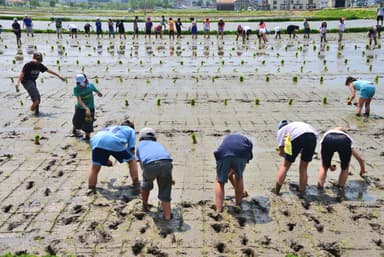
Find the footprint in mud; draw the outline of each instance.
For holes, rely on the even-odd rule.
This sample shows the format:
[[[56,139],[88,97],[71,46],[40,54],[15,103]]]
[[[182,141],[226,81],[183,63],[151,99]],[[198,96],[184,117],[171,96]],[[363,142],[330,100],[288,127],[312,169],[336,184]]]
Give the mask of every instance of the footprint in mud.
[[[101,229],[99,230],[98,231],[97,236],[98,238],[97,243],[106,243],[112,240],[112,236],[108,233],[105,231]]]
[[[28,190],[34,187],[35,183],[34,181],[28,181],[26,187],[27,191]]]
[[[282,210],[281,209],[281,213],[285,216],[289,217],[290,216],[290,212],[286,209]]]
[[[214,212],[210,212],[209,214],[208,212],[208,216],[216,221],[221,221],[222,219],[222,215],[219,213]]]
[[[152,246],[148,247],[147,252],[149,254],[151,254],[157,257],[166,257],[170,256],[166,253],[160,250],[158,246],[154,246],[150,245]]]
[[[227,251],[227,247],[225,243],[221,242],[220,242],[216,244],[216,249],[219,251],[217,252],[223,253]]]
[[[64,174],[64,172],[62,171],[58,171],[57,174],[56,174],[51,177],[56,178],[58,178],[63,176]]]
[[[225,233],[229,231],[229,224],[227,223],[213,223],[215,224],[211,224],[211,226],[217,234],[218,233],[223,232]]]
[[[159,234],[162,238],[166,238],[168,235],[173,233],[173,230],[170,228],[162,228],[159,233]]]
[[[372,240],[378,247],[382,247],[382,249],[384,245],[383,244],[382,239],[372,239]]]
[[[249,241],[247,237],[245,236],[247,235],[243,235],[242,237],[241,235],[241,244],[243,245],[247,245],[248,241]]]
[[[240,250],[242,251],[242,253],[247,257],[254,257],[255,255],[255,253],[253,249],[249,248],[244,248]]]
[[[139,229],[141,230],[139,230],[141,234],[143,234],[148,230],[146,229],[150,228],[150,226],[148,223],[143,227]]]
[[[10,204],[8,205],[7,205],[3,207],[2,208],[2,209],[4,213],[8,213],[13,206],[14,205]]]
[[[47,245],[46,249],[49,255],[56,256],[56,255],[59,251],[59,247],[58,245],[60,244],[60,240],[56,239],[54,240],[52,240],[48,246]]]
[[[293,231],[293,230],[296,225],[296,223],[288,223],[287,226],[289,231]]]
[[[45,197],[46,196],[49,196],[51,193],[51,189],[50,188],[46,188],[44,192]]]
[[[139,212],[135,212],[131,214],[138,220],[143,220],[146,215],[146,214],[145,212],[141,212],[137,211]]]
[[[113,230],[117,230],[119,226],[122,222],[123,221],[115,221],[111,222],[108,226],[108,228]]]
[[[341,244],[337,242],[320,242],[318,245],[319,248],[330,253],[331,254],[336,257],[341,257],[343,254],[343,250]]]
[[[72,208],[71,213],[74,214],[78,214],[84,212],[84,209],[82,205],[76,205]]]
[[[8,231],[11,231],[16,228],[23,224],[23,222],[21,221],[17,221],[13,222],[9,223],[9,224],[7,228]]]
[[[363,218],[369,220],[376,219],[377,217],[371,213],[360,213],[362,214],[357,214],[352,216],[351,219],[355,221]]]
[[[323,232],[324,230],[324,225],[317,223],[315,223],[314,226],[317,230],[319,232]]]
[[[188,201],[184,201],[179,204],[184,208],[191,208],[192,207],[192,203]]]
[[[92,223],[88,226],[87,231],[94,231],[99,224],[97,221],[92,221],[94,222],[90,222]]]
[[[294,250],[296,252],[297,252],[304,248],[304,246],[300,244],[293,240],[290,242],[290,248]]]
[[[246,223],[247,219],[244,217],[243,217],[239,216],[241,217],[236,217],[237,220],[240,226],[240,227],[244,227]]]
[[[54,159],[52,161],[51,159],[46,167],[44,167],[45,172],[46,171],[49,171],[53,165],[56,165],[54,164],[58,161]]]
[[[73,147],[69,144],[66,145],[60,148],[63,150],[66,150],[70,148],[71,147]]]
[[[142,250],[145,246],[145,242],[144,242],[141,240],[137,240],[133,246],[132,247],[132,251],[135,256],[139,255],[142,251]]]
[[[61,220],[64,225],[68,225],[73,223],[76,222],[79,216],[75,215],[77,216],[63,217]]]
[[[271,238],[269,236],[265,235],[264,236],[263,240],[261,240],[261,244],[264,246],[268,246],[270,244],[271,240]]]

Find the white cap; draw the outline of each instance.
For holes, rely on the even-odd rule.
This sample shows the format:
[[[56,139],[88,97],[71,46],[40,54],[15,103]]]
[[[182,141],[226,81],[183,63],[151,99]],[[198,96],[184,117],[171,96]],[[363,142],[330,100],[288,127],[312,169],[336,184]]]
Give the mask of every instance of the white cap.
[[[86,85],[86,81],[87,79],[84,74],[77,74],[76,79],[76,83],[78,83],[82,86],[85,86]]]
[[[141,129],[139,133],[139,140],[148,139],[156,139],[156,133],[154,129],[148,127],[144,127],[146,128]]]
[[[15,17],[14,19],[13,17],[13,21],[17,21],[19,20]]]

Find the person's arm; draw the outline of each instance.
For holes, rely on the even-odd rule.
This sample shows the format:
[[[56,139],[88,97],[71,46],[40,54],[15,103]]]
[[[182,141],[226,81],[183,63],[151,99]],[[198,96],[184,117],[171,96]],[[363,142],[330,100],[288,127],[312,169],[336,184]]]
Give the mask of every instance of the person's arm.
[[[80,106],[82,106],[85,111],[86,111],[86,115],[89,116],[91,116],[91,114],[90,110],[82,100],[80,96],[76,96],[78,102]]]
[[[351,105],[352,102],[355,97],[355,90],[353,86],[353,85],[352,81],[349,85],[350,93],[351,91],[351,96],[348,102],[348,105]]]
[[[47,72],[53,75],[54,75],[59,78],[63,81],[65,81],[65,78],[56,72],[52,70],[48,69]]]
[[[363,174],[367,173],[366,169],[365,168],[365,161],[357,151],[357,150],[354,149],[356,148],[352,148],[352,154],[356,159],[358,162],[360,166],[360,176],[365,175]]]
[[[15,85],[16,89],[16,92],[19,92],[19,87],[20,83],[24,77],[24,72],[22,71],[20,72]]]

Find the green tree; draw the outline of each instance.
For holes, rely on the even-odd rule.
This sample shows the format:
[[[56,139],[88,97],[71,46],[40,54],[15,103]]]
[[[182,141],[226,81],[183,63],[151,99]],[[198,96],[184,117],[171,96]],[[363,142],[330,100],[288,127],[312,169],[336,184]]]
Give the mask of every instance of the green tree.
[[[40,4],[38,0],[31,0],[29,1],[30,3],[30,8],[32,8],[40,6]]]

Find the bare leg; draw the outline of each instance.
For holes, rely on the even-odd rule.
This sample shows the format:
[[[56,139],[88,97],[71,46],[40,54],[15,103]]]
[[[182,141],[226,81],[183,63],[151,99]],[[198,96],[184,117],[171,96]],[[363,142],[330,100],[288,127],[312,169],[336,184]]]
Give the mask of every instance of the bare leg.
[[[101,168],[101,166],[96,165],[92,164],[89,171],[88,178],[88,188],[91,189],[96,187],[98,174]]]
[[[299,191],[302,193],[304,193],[306,188],[308,178],[307,174],[307,170],[309,162],[304,162],[306,161],[301,160],[299,166],[300,177],[299,180]]]
[[[216,206],[216,211],[218,212],[222,212],[223,207],[224,195],[224,184],[216,180],[215,193],[216,200],[215,198]]]
[[[236,205],[241,205],[242,200],[243,196],[244,186],[244,182],[243,178],[238,178],[236,182],[235,193]]]
[[[364,99],[360,98],[359,97],[356,113],[356,115],[361,115],[361,113],[362,107],[364,103]]]
[[[148,201],[149,196],[150,192],[148,191],[141,190],[141,195],[143,206],[143,210],[146,211],[147,211]]]
[[[278,172],[276,180],[276,194],[279,194],[281,186],[282,186],[285,180],[287,172],[289,169],[292,163],[286,160],[284,160],[280,166]]]
[[[349,167],[345,168],[347,169],[342,169],[342,170],[339,176],[338,186],[340,187],[344,187],[346,183],[348,176],[349,171]]]
[[[164,215],[164,219],[166,220],[170,220],[171,218],[171,202],[166,202],[162,201],[161,203]]]
[[[323,188],[323,186],[324,186],[327,174],[328,168],[322,165],[321,166],[319,169],[318,176],[318,187]]]
[[[369,116],[370,112],[370,104],[372,99],[370,98],[369,98],[365,100],[365,115]]]

